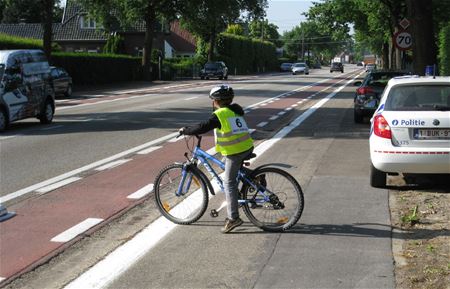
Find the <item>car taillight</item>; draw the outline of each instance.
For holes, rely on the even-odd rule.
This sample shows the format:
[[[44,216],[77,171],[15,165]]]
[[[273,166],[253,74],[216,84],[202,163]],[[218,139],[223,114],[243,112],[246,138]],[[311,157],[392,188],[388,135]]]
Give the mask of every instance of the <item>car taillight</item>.
[[[360,95],[374,94],[374,90],[370,87],[361,87],[357,89],[357,94]]]
[[[384,138],[391,139],[392,135],[391,133],[391,129],[388,123],[384,117],[380,114],[381,115],[376,115],[374,118],[374,124],[373,126],[374,130],[374,134],[380,137]]]

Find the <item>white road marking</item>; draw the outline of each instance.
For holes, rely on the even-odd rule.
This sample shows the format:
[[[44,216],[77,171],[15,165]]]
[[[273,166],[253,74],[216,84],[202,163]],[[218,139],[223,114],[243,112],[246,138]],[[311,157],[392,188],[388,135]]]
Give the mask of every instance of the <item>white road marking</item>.
[[[258,124],[257,123],[257,127],[263,127],[269,123],[267,122],[262,122]]]
[[[300,104],[306,100],[301,100],[296,103],[299,104]]]
[[[64,186],[82,179],[83,178],[77,177],[71,177],[56,183],[51,184],[51,185],[43,187],[35,191],[41,194],[43,194],[52,191],[56,189]]]
[[[106,164],[95,169],[97,171],[101,171],[113,168],[123,164],[131,160],[132,159],[120,159],[122,160],[117,160]]]
[[[261,106],[265,106],[269,103],[262,103]]]
[[[160,217],[129,241],[111,253],[102,260],[65,287],[65,289],[86,288],[104,288],[129,268],[137,261],[146,254],[154,247],[158,244],[158,242],[171,232],[177,225],[169,221],[163,217]],[[257,157],[251,160],[254,161],[276,143],[284,137],[300,124],[344,87],[354,80],[352,79],[327,96],[305,112],[296,119],[289,125],[285,127],[272,138],[260,144],[255,150]],[[201,204],[199,202],[194,204]],[[173,210],[177,209],[176,206]]]
[[[297,104],[292,104],[291,107],[297,107],[299,105]]]
[[[0,278],[0,282],[1,282],[7,278],[1,277]]]
[[[279,116],[277,115],[275,115],[271,117],[270,116],[269,120],[275,120],[279,118]]]
[[[137,154],[147,154],[159,149],[163,147],[161,146],[153,146],[155,147],[151,147],[147,149],[137,152]]]
[[[249,132],[250,134],[254,132],[255,131],[257,130],[255,129],[249,129]]]
[[[132,194],[131,194],[126,197],[129,199],[139,199],[145,196],[151,192],[153,191],[154,184],[149,184],[145,186]]]
[[[198,96],[194,97],[192,97],[184,99],[185,100],[190,100],[198,98]]]
[[[292,107],[289,107],[285,109],[285,111],[289,111],[293,109]]]
[[[67,242],[98,224],[103,221],[103,219],[97,218],[87,218],[87,219],[65,231],[51,239],[51,242]]]
[[[267,102],[269,103],[273,103],[275,101],[273,100],[269,101]]]
[[[117,154],[93,163],[87,165],[82,167],[68,172],[47,180],[33,185],[9,194],[2,197],[0,197],[0,203],[4,203],[8,201],[26,194],[34,191],[45,186],[55,183],[67,178],[89,170],[102,165],[136,152],[165,141],[179,134],[176,132],[157,139],[127,150]]]
[[[17,137],[19,136],[23,136],[23,134],[15,134],[17,135],[13,135],[0,137],[0,140],[4,140]]]
[[[277,114],[280,115],[280,116],[286,114],[286,111],[282,111]]]

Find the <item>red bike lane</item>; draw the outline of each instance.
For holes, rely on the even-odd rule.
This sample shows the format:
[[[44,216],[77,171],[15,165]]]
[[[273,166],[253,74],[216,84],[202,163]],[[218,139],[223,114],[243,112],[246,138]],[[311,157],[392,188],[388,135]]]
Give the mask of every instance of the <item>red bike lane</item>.
[[[93,232],[100,227],[145,200],[145,196],[131,200],[129,196],[149,186],[153,181],[160,169],[175,161],[184,161],[183,153],[187,150],[185,142],[181,138],[177,140],[170,140],[160,144],[151,152],[141,154],[137,153],[124,157],[119,165],[99,171],[95,168],[78,176],[80,178],[69,184],[45,193],[37,193],[25,200],[8,208],[11,211],[16,212],[17,216],[5,222],[0,223],[0,281],[7,282],[47,261],[83,237]],[[343,77],[331,79],[317,85],[313,85],[301,91],[297,91],[272,98],[248,110],[247,118],[249,127],[259,129],[262,123],[269,123],[271,117],[277,116],[281,118],[290,114],[299,103],[303,103],[313,95],[315,99],[320,99],[331,86],[352,75],[347,74]],[[208,134],[202,141],[202,148],[207,149],[213,147],[214,141],[212,134]],[[284,110],[285,114],[280,115]]]

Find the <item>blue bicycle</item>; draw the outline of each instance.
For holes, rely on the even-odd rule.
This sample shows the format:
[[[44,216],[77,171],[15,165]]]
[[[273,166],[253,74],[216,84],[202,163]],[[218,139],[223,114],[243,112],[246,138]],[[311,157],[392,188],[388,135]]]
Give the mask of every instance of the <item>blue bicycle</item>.
[[[209,193],[215,196],[215,190],[209,178],[199,167],[200,164],[217,183],[219,188],[223,191],[223,184],[221,178],[209,162],[211,162],[224,171],[224,163],[201,149],[201,136],[195,136],[197,143],[192,150],[189,145],[189,139],[185,138],[187,146],[192,155],[189,159],[187,151],[184,155],[188,159],[183,163],[174,163],[164,168],[157,176],[154,183],[154,191],[156,204],[162,215],[174,223],[187,225],[199,220],[207,210],[209,199]],[[300,218],[304,207],[304,198],[302,190],[295,178],[285,171],[270,164],[260,166],[252,170],[245,167],[244,165],[248,166],[248,160],[256,156],[252,154],[244,163],[237,176],[240,182],[240,192],[239,203],[249,220],[256,226],[266,231],[278,232],[287,230],[296,224]],[[211,209],[211,217],[217,217],[220,211],[227,203],[223,203],[218,209]]]

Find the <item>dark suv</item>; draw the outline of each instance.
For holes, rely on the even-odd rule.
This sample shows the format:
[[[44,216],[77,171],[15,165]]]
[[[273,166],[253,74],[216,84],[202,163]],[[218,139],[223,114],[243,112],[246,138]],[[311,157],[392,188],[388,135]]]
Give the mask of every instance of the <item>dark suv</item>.
[[[228,77],[228,69],[223,61],[217,61],[215,62],[208,62],[205,64],[203,69],[201,69],[200,74],[200,78],[203,79],[216,78],[223,79],[227,79]]]
[[[356,92],[354,100],[354,119],[355,123],[362,123],[364,116],[372,116],[378,106],[379,101],[385,87],[390,79],[397,76],[408,75],[411,73],[404,71],[392,71],[388,70],[384,71],[380,70],[373,70],[367,74],[363,81],[358,81],[354,83],[355,86],[359,86]]]
[[[343,64],[339,62],[334,62],[331,64],[330,73],[332,73],[334,71],[340,71],[342,74],[344,71]]]

